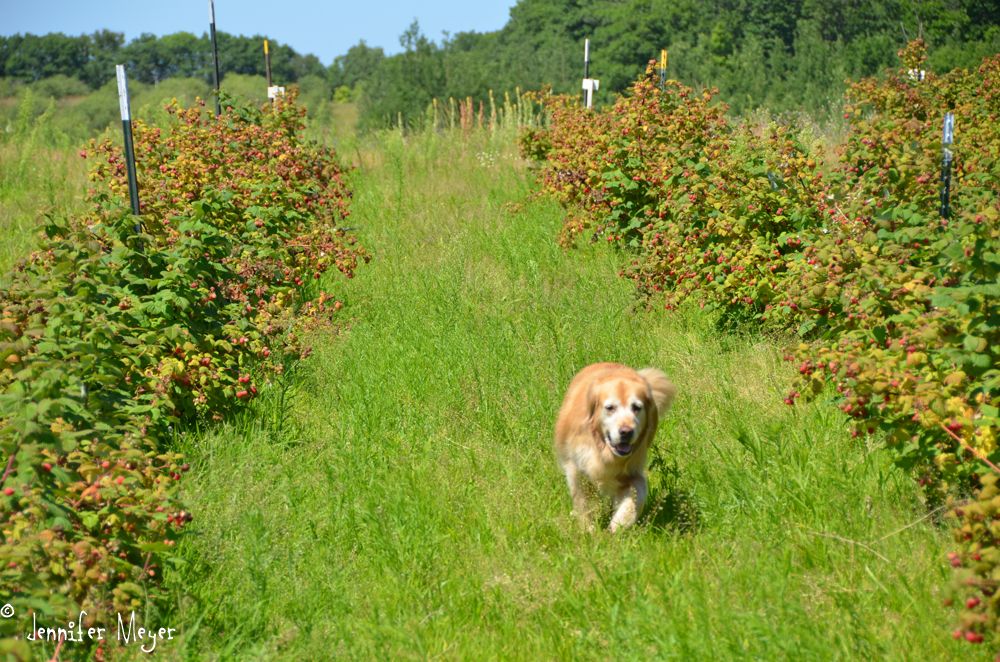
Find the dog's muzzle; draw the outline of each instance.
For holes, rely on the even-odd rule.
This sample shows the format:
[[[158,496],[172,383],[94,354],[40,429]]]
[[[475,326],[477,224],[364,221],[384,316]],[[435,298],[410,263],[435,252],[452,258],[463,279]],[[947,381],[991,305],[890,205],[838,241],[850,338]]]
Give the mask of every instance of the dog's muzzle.
[[[634,433],[633,428],[621,428],[619,431],[619,438],[622,440],[617,444],[613,444],[610,438],[610,434],[606,436],[606,441],[614,454],[620,457],[625,457],[631,454],[633,449],[631,443]]]

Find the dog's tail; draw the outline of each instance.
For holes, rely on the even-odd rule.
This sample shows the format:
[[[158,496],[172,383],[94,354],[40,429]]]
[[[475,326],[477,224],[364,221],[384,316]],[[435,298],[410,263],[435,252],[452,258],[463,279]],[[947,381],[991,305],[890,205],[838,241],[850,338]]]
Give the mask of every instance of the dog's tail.
[[[663,372],[655,368],[644,368],[637,373],[644,378],[649,385],[657,408],[657,412],[660,417],[664,416],[669,410],[675,398],[677,391],[677,387],[671,382]]]

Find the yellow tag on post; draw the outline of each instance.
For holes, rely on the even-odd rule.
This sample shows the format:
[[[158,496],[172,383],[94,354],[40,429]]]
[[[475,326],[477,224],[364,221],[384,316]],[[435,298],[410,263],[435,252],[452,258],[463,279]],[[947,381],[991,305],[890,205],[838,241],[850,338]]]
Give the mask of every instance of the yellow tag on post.
[[[661,49],[660,66],[660,70],[665,70],[667,65],[667,50],[663,49],[662,51]]]

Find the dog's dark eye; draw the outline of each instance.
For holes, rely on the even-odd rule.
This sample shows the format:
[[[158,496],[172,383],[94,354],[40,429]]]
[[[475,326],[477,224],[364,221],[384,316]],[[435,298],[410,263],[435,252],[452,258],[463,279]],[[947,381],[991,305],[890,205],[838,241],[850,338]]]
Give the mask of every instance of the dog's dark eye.
[[[633,403],[632,408],[635,412],[639,412],[642,408],[642,404],[640,403]]]
[[[612,412],[614,411],[616,407],[612,404],[609,404],[605,406],[605,409],[610,412]]]

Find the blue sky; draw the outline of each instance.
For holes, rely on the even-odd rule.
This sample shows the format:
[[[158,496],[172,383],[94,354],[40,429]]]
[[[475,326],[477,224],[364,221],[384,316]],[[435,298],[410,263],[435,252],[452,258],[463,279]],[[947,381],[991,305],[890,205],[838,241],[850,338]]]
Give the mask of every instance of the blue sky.
[[[371,46],[382,46],[388,55],[400,51],[398,37],[417,18],[422,32],[439,43],[443,32],[490,31],[503,27],[516,0],[416,0],[409,2],[394,0],[362,0],[331,2],[316,0],[215,0],[217,29],[236,34],[265,34],[291,46],[300,53],[314,53],[327,65],[362,38]],[[0,34],[61,32],[76,35],[106,28],[125,33],[127,41],[146,31],[159,35],[182,31],[200,34],[208,30],[208,0],[0,0]]]

